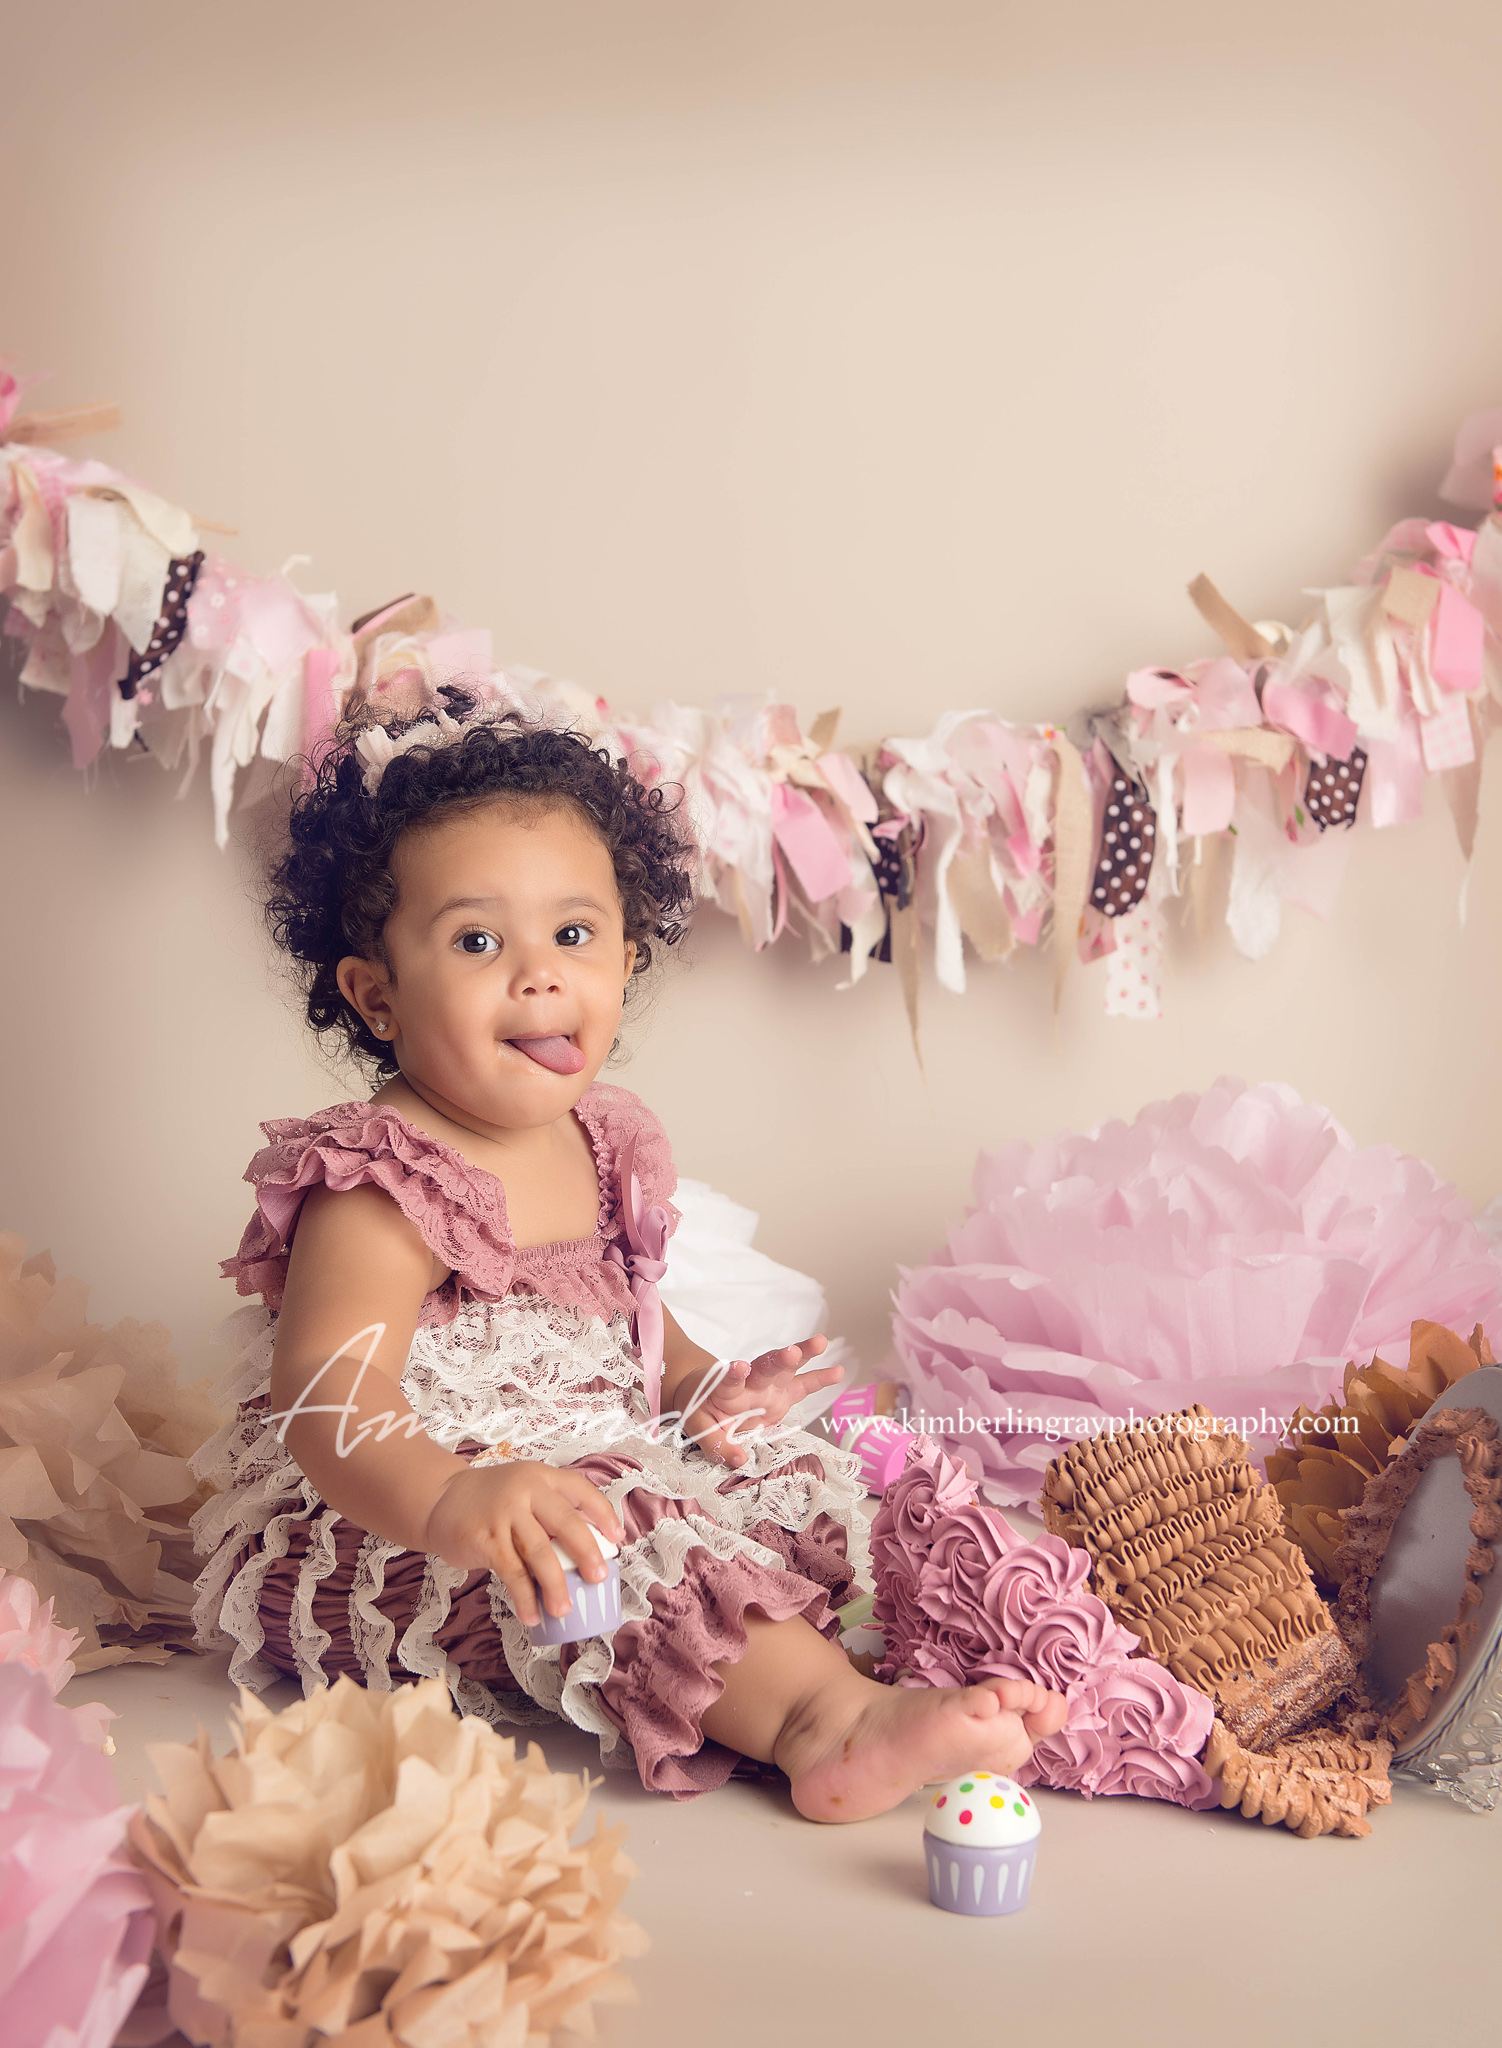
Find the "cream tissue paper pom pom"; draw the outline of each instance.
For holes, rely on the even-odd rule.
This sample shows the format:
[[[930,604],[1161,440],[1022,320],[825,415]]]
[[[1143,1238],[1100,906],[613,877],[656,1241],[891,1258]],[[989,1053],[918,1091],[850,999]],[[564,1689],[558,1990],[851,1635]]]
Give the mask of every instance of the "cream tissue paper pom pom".
[[[29,1581],[54,1610],[57,1624],[80,1637],[72,1658],[81,1673],[123,1662],[163,1663],[177,1650],[193,1648],[193,1581],[199,1568],[187,1523],[210,1491],[196,1480],[186,1461],[221,1421],[200,1384],[181,1386],[166,1326],[124,1318],[107,1330],[87,1319],[85,1283],[58,1276],[50,1253],[26,1256],[22,1237],[0,1231],[0,1566]]]
[[[550,1771],[536,1743],[518,1760],[515,1743],[472,1716],[458,1717],[439,1678],[377,1694],[344,1679],[275,1715],[242,1690],[236,1751],[216,1760],[201,1729],[195,1747],[161,1743],[149,1751],[166,1788],[131,1822],[130,1843],[154,1895],[160,1944],[168,1960],[167,2018],[192,2042],[222,2048],[299,2048],[326,2037],[350,2048],[540,2048],[554,2027],[592,2036],[592,2002],[634,2000],[636,1991],[615,1964],[648,1946],[643,1930],[616,1910],[634,1868],[620,1848],[624,1829],[603,1826],[577,1848],[568,1839],[586,1806],[591,1780]]]

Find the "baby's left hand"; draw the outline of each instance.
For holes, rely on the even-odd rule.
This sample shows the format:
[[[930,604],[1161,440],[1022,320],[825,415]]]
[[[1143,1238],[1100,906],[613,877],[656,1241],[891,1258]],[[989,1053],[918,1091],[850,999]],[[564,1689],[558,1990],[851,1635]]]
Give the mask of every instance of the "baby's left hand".
[[[793,1406],[813,1392],[842,1378],[842,1368],[833,1367],[799,1376],[799,1368],[828,1348],[826,1337],[817,1334],[806,1341],[766,1353],[752,1361],[733,1361],[702,1402],[691,1392],[683,1394],[683,1433],[712,1457],[734,1469],[744,1464],[749,1454],[735,1432],[738,1421],[749,1432],[779,1423]],[[713,1377],[712,1373],[700,1377],[698,1385]]]

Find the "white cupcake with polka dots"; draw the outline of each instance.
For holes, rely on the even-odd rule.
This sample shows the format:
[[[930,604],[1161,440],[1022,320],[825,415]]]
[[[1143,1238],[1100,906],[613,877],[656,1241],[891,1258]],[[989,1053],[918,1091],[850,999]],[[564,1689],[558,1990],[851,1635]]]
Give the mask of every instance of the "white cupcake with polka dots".
[[[925,1850],[931,1902],[947,1910],[974,1916],[1014,1913],[1027,1903],[1042,1821],[1030,1794],[1004,1776],[977,1770],[946,1782],[933,1792],[925,1820]]]

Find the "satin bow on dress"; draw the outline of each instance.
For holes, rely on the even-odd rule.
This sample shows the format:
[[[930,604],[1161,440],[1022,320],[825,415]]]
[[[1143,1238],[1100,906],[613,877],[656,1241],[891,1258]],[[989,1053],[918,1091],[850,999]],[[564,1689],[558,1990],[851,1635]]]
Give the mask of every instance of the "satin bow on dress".
[[[669,1213],[660,1205],[645,1205],[634,1167],[637,1140],[634,1132],[622,1150],[620,1165],[623,1221],[628,1250],[613,1242],[605,1251],[604,1259],[623,1268],[635,1300],[634,1336],[641,1358],[649,1414],[655,1419],[660,1415],[664,1354],[664,1313],[657,1285],[666,1274],[665,1248],[670,1229]]]

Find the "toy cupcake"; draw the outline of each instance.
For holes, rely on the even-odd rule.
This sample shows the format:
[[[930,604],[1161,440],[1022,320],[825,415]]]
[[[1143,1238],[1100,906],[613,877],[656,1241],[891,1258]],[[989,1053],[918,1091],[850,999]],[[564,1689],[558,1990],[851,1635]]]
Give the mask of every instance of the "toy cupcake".
[[[564,1616],[554,1616],[541,1609],[541,1622],[525,1631],[533,1646],[562,1645],[613,1632],[620,1624],[622,1616],[618,1547],[591,1525],[591,1531],[608,1566],[608,1575],[604,1581],[593,1582],[582,1579],[569,1552],[558,1539],[552,1539],[552,1549],[563,1571],[572,1606]]]
[[[1015,1912],[1027,1904],[1041,1826],[1038,1810],[1030,1795],[1007,1777],[978,1770],[949,1781],[934,1792],[925,1822],[924,1841],[931,1903],[946,1910],[970,1916],[992,1916]]]
[[[896,1419],[896,1409],[905,1403],[905,1390],[893,1382],[846,1389],[830,1407],[830,1421],[840,1448],[856,1455],[868,1491],[879,1495],[904,1467],[909,1446],[916,1436]]]

